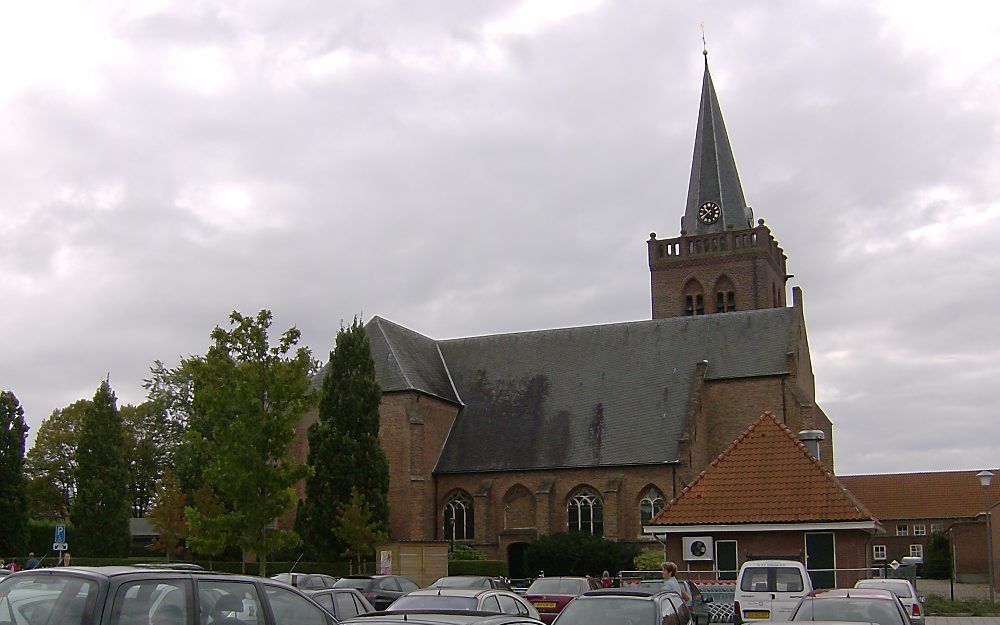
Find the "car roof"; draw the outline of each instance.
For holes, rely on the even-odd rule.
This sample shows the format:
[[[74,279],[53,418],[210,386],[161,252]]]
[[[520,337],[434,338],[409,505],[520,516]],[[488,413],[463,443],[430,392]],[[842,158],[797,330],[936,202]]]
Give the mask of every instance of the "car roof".
[[[339,622],[362,625],[380,622],[405,622],[409,624],[433,624],[437,623],[454,624],[474,623],[478,625],[498,625],[513,620],[520,622],[534,620],[529,617],[489,612],[475,611],[441,610],[408,610],[396,612],[372,612]]]
[[[471,597],[475,597],[483,593],[490,592],[504,592],[504,589],[462,588],[428,588],[412,591],[407,595],[430,596],[448,596]]]
[[[109,579],[121,576],[132,575],[141,577],[155,575],[171,576],[210,577],[224,576],[229,579],[244,581],[275,581],[268,579],[236,574],[219,573],[211,571],[187,570],[125,566],[102,566],[96,567],[73,566],[69,567],[38,568],[20,572],[22,573],[38,575],[57,575],[68,574],[82,576],[94,579]]]
[[[820,599],[835,598],[866,598],[896,600],[896,595],[891,591],[883,589],[867,588],[840,588],[836,589],[813,590],[806,596]]]
[[[650,598],[659,593],[638,590],[634,590],[610,588],[593,590],[583,593],[582,597],[587,597],[591,598],[609,596],[623,597]]]
[[[797,568],[802,566],[800,562],[793,560],[751,560],[744,563],[743,567],[761,566],[765,567],[788,566]]]

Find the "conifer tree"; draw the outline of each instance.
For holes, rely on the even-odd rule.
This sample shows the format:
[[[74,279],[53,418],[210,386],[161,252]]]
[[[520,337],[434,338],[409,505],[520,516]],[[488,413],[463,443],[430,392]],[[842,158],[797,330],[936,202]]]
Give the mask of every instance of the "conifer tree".
[[[351,504],[352,489],[356,489],[371,512],[371,529],[375,534],[386,532],[388,525],[388,463],[378,439],[381,390],[376,380],[374,362],[370,350],[369,340],[359,319],[355,318],[351,326],[339,331],[324,375],[317,422],[310,426],[308,433],[309,448],[308,461],[311,471],[306,483],[306,495],[299,526],[319,558],[333,559],[349,546],[331,530],[337,526],[340,510]]]
[[[118,412],[115,395],[106,379],[96,391],[93,402],[83,417],[77,451],[77,495],[71,510],[71,518],[75,528],[73,551],[81,555],[111,557],[123,557],[128,555],[130,546],[129,522],[130,516],[130,504],[127,487],[130,479],[125,450],[127,439],[121,416]]]
[[[24,472],[25,443],[28,427],[25,422],[23,410],[14,394],[9,391],[2,391],[0,395],[0,554],[23,554],[26,550],[28,536],[27,521],[27,482]]]

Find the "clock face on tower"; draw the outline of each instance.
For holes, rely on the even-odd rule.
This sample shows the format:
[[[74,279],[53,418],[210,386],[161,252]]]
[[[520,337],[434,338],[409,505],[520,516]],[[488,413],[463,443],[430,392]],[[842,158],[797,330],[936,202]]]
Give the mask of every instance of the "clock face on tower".
[[[721,216],[721,209],[715,202],[706,202],[699,207],[698,217],[701,222],[705,224],[713,224],[718,221]]]

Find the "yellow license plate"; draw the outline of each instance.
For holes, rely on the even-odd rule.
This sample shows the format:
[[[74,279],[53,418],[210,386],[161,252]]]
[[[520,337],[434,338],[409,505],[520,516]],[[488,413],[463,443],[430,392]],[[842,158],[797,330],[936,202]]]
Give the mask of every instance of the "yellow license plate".
[[[755,611],[744,611],[744,617],[752,619],[769,619],[770,615],[769,611],[763,610],[759,610]]]
[[[555,608],[557,604],[554,602],[535,602],[534,605],[538,608]]]

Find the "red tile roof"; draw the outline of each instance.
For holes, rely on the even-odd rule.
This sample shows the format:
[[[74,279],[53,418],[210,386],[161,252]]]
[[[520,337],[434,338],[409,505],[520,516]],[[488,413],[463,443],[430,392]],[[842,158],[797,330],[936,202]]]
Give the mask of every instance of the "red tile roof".
[[[813,457],[791,431],[769,412],[761,416],[694,480],[657,515],[652,524],[670,525],[874,521],[873,516],[838,480],[828,469]]]
[[[933,472],[840,476],[841,482],[846,486],[882,520],[941,519],[972,517],[984,510],[984,493],[976,474],[980,471],[945,471]],[[1000,470],[993,469],[994,477],[989,490],[991,505],[996,506],[1000,501]]]

